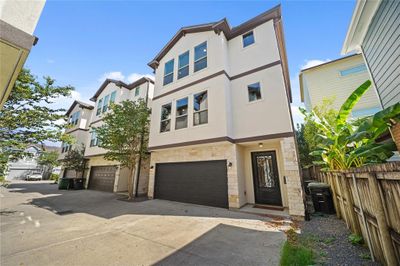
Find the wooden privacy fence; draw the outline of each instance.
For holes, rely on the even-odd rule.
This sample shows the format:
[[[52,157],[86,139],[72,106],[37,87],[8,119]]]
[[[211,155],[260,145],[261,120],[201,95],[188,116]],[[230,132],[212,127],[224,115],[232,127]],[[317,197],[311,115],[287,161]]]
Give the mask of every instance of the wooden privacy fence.
[[[387,265],[400,265],[400,162],[392,162],[383,164],[366,166],[347,170],[321,172],[317,175],[319,181],[330,184],[337,216],[345,221],[349,229],[355,234],[362,235],[370,250],[373,259]]]

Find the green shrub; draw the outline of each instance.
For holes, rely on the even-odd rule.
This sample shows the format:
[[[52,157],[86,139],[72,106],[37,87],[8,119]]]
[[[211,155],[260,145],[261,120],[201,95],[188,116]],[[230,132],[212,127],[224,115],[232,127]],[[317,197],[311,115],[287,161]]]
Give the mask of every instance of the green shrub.
[[[282,266],[300,266],[313,265],[314,263],[313,259],[314,255],[312,249],[309,248],[298,244],[293,244],[287,241],[286,241],[283,246],[281,253],[281,257],[280,264]]]
[[[53,181],[58,182],[59,176],[58,174],[52,173],[50,177],[50,180],[55,180]]]
[[[348,238],[351,244],[354,245],[362,245],[364,241],[363,242],[363,237],[356,234],[351,234]]]

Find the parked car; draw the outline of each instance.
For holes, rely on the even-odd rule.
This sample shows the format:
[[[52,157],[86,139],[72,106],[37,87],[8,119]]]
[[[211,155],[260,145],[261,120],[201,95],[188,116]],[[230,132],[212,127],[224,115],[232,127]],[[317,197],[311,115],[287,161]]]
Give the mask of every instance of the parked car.
[[[33,180],[37,181],[38,180],[42,180],[42,174],[38,173],[33,174],[27,175],[26,180],[29,181]]]

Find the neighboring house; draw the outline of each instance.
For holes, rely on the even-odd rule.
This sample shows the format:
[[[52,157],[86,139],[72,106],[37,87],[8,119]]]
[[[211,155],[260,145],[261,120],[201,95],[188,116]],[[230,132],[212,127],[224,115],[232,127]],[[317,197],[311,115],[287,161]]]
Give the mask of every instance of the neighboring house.
[[[58,159],[61,161],[63,161],[67,152],[73,149],[80,149],[84,148],[89,137],[89,124],[91,119],[94,106],[80,101],[75,100],[71,106],[65,114],[67,118],[68,127],[65,132],[66,134],[70,135],[74,138],[74,142],[71,144],[66,143],[62,143],[60,155]],[[62,166],[60,177],[69,178],[76,178],[76,172],[71,169],[64,169]]]
[[[400,1],[378,0],[364,0],[362,1],[358,0],[351,21],[342,50],[342,54],[347,54],[353,52],[358,52],[362,53],[373,82],[377,90],[382,107],[386,109],[392,105],[400,102]],[[398,123],[392,126],[391,130],[392,136],[396,143],[400,152],[400,124]]]
[[[25,155],[22,158],[15,161],[10,161],[8,164],[6,174],[6,180],[24,180],[28,175],[33,174],[42,174],[43,178],[47,178],[51,173],[52,167],[42,166],[38,164],[38,159],[40,155],[43,151],[59,151],[58,147],[44,146],[44,150],[40,145],[29,145],[24,151]],[[46,171],[50,170],[50,172]]]
[[[25,62],[33,45],[37,44],[38,38],[32,35],[33,34],[46,0],[28,1],[24,1],[4,0],[0,2],[0,59],[0,109],[4,105]]]
[[[361,54],[355,54],[305,69],[301,70],[299,77],[300,85],[301,99],[304,103],[307,111],[311,111],[311,109],[317,105],[321,105],[324,99],[328,99],[333,100],[332,108],[339,110],[341,106],[354,90],[366,81],[370,79],[364,60]],[[374,114],[382,109],[379,100],[376,90],[373,85],[354,107],[352,113],[352,117],[360,117]]]
[[[152,106],[151,124],[149,149],[151,153],[151,161],[148,197],[227,208],[239,208],[248,203],[269,205],[279,209],[287,208],[291,215],[304,217],[303,192],[302,188],[290,109],[291,93],[281,17],[281,10],[278,6],[236,27],[231,27],[226,19],[211,23],[181,28],[159,53],[149,64],[155,71],[155,89]]]
[[[110,102],[118,103],[127,100],[135,101],[143,98],[150,106],[154,88],[154,80],[144,77],[130,84],[126,84],[120,81],[110,79],[106,79],[91,99],[96,103],[90,119],[89,128],[90,136],[86,139],[85,152],[85,156],[88,160],[88,170],[85,175],[87,181],[86,188],[112,192],[127,191],[128,178],[130,174],[129,169],[125,167],[120,167],[120,162],[110,161],[104,159],[105,150],[99,147],[95,129],[103,124],[102,120],[103,116],[109,109]],[[147,194],[149,166],[149,160],[141,160],[141,166],[136,173],[139,179],[138,194]]]

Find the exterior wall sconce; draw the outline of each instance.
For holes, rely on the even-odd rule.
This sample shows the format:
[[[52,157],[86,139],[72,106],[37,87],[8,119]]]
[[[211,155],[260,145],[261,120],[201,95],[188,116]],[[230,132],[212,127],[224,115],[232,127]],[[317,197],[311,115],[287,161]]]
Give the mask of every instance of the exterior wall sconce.
[[[150,169],[154,169],[154,166],[152,165],[151,164]]]
[[[260,149],[261,148],[263,147],[263,143],[259,143],[258,145]]]
[[[232,166],[232,162],[229,162],[228,165],[229,168],[233,167]]]

